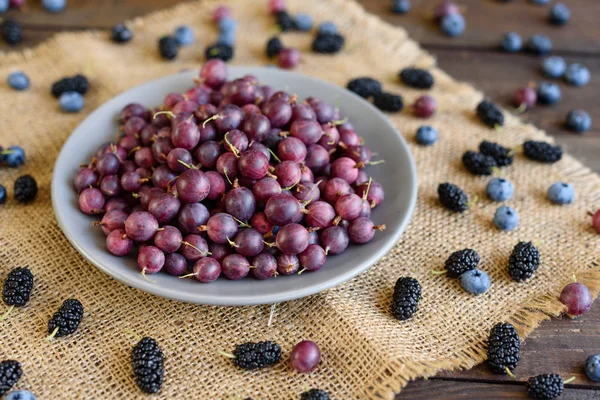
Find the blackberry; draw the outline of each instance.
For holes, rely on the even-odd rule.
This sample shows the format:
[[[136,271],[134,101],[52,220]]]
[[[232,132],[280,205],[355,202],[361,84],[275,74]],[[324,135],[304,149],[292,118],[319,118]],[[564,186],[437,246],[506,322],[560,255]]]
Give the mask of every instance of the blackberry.
[[[23,307],[29,300],[34,280],[32,275],[28,268],[17,267],[10,271],[5,280],[2,294],[4,303],[9,306]]]
[[[59,98],[64,92],[77,92],[83,95],[88,91],[89,87],[89,81],[84,75],[78,74],[72,77],[66,77],[61,79],[53,84],[51,90],[53,96]]]
[[[508,148],[502,146],[496,143],[484,140],[480,143],[479,148],[480,153],[491,157],[495,160],[497,167],[502,167],[507,166],[512,164],[514,160],[514,151]]]
[[[294,26],[294,21],[292,17],[285,11],[279,11],[276,15],[276,22],[278,27],[284,32],[288,31],[293,30]]]
[[[507,374],[507,369],[511,371],[516,368],[520,359],[519,353],[520,347],[520,342],[518,334],[512,324],[508,323],[497,323],[491,330],[488,339],[488,347],[487,351],[488,363],[493,372],[500,374]]]
[[[483,100],[478,104],[476,109],[476,113],[480,120],[486,125],[492,128],[496,128],[504,125],[504,117],[500,109],[493,103],[487,100]]]
[[[111,34],[111,38],[113,42],[120,43],[124,43],[128,42],[132,39],[133,35],[132,31],[125,25],[121,23],[115,25],[112,29]]]
[[[131,360],[136,383],[143,392],[150,394],[158,392],[162,387],[164,376],[164,358],[163,353],[156,341],[148,337],[144,337],[133,347],[131,355]]]
[[[205,56],[207,60],[218,58],[226,62],[232,59],[234,55],[234,48],[230,46],[223,44],[213,44],[215,45],[208,46],[205,51]]]
[[[278,344],[271,341],[265,341],[256,343],[248,342],[237,346],[233,352],[234,360],[233,359],[234,364],[246,370],[251,370],[263,368],[276,363],[281,359],[281,350]]]
[[[4,21],[2,25],[2,36],[6,43],[10,45],[16,45],[22,42],[22,31],[20,23],[14,20],[8,20]]]
[[[174,37],[170,36],[164,36],[159,39],[158,45],[160,53],[163,58],[167,60],[171,60],[175,59],[178,55],[179,47],[177,41]]]
[[[82,304],[76,299],[66,299],[49,321],[48,326],[49,340],[55,337],[62,337],[74,333],[78,327],[82,319],[84,310]]]
[[[534,141],[530,140],[523,143],[524,154],[530,159],[538,162],[549,163],[554,163],[558,161],[562,158],[563,152],[562,148],[558,146],[553,146],[549,143],[540,141]]]
[[[319,389],[311,389],[301,394],[301,400],[330,400],[330,398],[329,393],[323,390]]]
[[[267,57],[271,59],[276,57],[284,47],[279,37],[275,36],[271,38],[270,38],[266,46],[266,51]]]
[[[535,376],[528,379],[527,384],[528,394],[533,398],[543,400],[549,400],[560,396],[564,390],[564,382],[560,375],[556,374],[541,374],[536,376]]]
[[[319,53],[327,53],[331,54],[339,52],[343,47],[345,43],[344,37],[337,33],[318,33],[312,43],[312,51]]]
[[[378,108],[383,111],[392,112],[398,112],[402,110],[403,106],[403,98],[399,95],[392,94],[392,93],[383,92],[381,93],[377,93],[373,95],[373,104]]]
[[[361,77],[350,80],[347,84],[347,89],[364,98],[367,98],[382,92],[382,86],[380,82],[375,79],[368,77]]]
[[[445,262],[445,268],[447,272],[447,276],[451,278],[457,278],[461,275],[467,271],[475,269],[480,261],[480,257],[476,251],[472,249],[464,249],[462,250],[453,252]]]
[[[508,272],[514,281],[519,282],[530,278],[538,268],[540,263],[540,254],[539,252],[532,242],[519,242],[514,248],[509,259]]]
[[[422,89],[429,89],[433,86],[435,82],[433,76],[427,71],[422,69],[414,68],[404,68],[399,74],[400,79],[403,84],[410,87]]]
[[[7,360],[0,362],[0,397],[9,391],[20,378],[22,375],[22,371],[21,366],[19,362],[14,360]]]
[[[461,188],[453,184],[449,183],[443,183],[438,186],[438,194],[440,202],[444,207],[450,210],[457,212],[463,212],[468,209],[468,197]]]
[[[495,160],[493,157],[480,153],[472,151],[468,151],[463,154],[462,158],[462,162],[466,169],[470,172],[475,175],[491,175],[494,169],[497,165]]]
[[[418,307],[418,304],[421,298],[421,287],[419,283],[416,279],[409,277],[400,277],[397,281],[395,285],[391,310],[394,317],[401,321],[409,319],[416,311]]]
[[[17,179],[14,184],[14,196],[17,201],[23,203],[28,203],[32,202],[35,198],[37,194],[38,190],[37,184],[34,178],[29,175],[25,175],[18,178]]]

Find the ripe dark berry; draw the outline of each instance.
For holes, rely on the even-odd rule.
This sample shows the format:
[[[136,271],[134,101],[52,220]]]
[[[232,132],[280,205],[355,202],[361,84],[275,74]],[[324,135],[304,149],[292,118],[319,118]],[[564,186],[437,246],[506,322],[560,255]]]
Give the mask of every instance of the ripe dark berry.
[[[373,99],[373,104],[382,111],[395,112],[401,111],[403,107],[403,100],[401,96],[390,93],[383,92],[374,94]]]
[[[50,340],[54,337],[62,337],[74,333],[78,327],[82,319],[84,310],[82,304],[76,299],[66,299],[49,321],[48,326],[48,333],[51,335],[47,338]]]
[[[507,374],[507,369],[511,371],[516,368],[520,359],[519,353],[520,347],[520,342],[518,334],[513,326],[509,323],[497,323],[491,330],[488,339],[488,347],[487,351],[488,363],[493,372],[500,374]]]
[[[284,47],[279,37],[275,36],[271,38],[270,38],[266,46],[266,51],[267,57],[271,59],[276,57],[278,56],[280,52]]]
[[[421,298],[421,287],[419,283],[416,279],[409,277],[401,277],[396,282],[394,290],[392,306],[392,314],[399,320],[403,321],[409,319],[417,310],[419,302]]]
[[[472,249],[464,249],[462,250],[453,252],[445,262],[445,268],[447,272],[447,276],[451,278],[457,278],[465,272],[476,268],[480,260],[478,253]]]
[[[22,40],[22,34],[21,25],[17,21],[11,20],[5,20],[2,26],[2,37],[7,43],[11,45],[15,45],[19,44]]]
[[[311,389],[307,391],[302,393],[301,396],[300,400],[330,400],[330,396],[329,396],[328,392],[325,391],[320,389]]]
[[[564,391],[564,382],[560,375],[556,374],[541,374],[536,376],[535,376],[528,379],[527,384],[528,393],[533,399],[548,400],[553,399],[560,396]]]
[[[331,54],[339,52],[343,47],[345,43],[344,37],[337,33],[318,33],[313,41],[312,46],[312,51],[319,53],[327,53]]]
[[[466,169],[470,172],[475,175],[491,175],[493,171],[493,168],[497,166],[495,159],[490,156],[484,155],[484,154],[472,151],[468,151],[463,154],[462,158],[462,162]]]
[[[512,164],[514,160],[514,151],[511,149],[502,146],[496,143],[484,140],[480,143],[479,148],[480,153],[492,157],[495,161],[498,167],[502,167],[507,166]]]
[[[137,386],[144,392],[150,394],[158,392],[161,389],[164,377],[164,357],[162,352],[156,341],[152,338],[144,337],[133,347],[131,355],[131,360],[133,367],[133,371]]]
[[[168,36],[164,36],[160,38],[158,43],[159,51],[162,57],[167,60],[172,60],[176,58],[178,54],[179,49],[177,41],[174,37]]]
[[[553,163],[558,161],[562,158],[563,152],[562,148],[558,146],[553,146],[549,143],[540,141],[534,141],[530,140],[523,143],[524,154],[530,159],[538,162],[549,163]]]
[[[21,307],[25,305],[29,300],[32,288],[33,288],[33,276],[27,267],[17,267],[10,271],[5,279],[2,294],[5,305]]]
[[[132,39],[133,35],[132,31],[124,24],[121,23],[116,25],[112,28],[111,34],[111,38],[113,42],[120,43],[124,43],[128,42]]]
[[[283,32],[291,30],[294,28],[294,21],[292,17],[285,11],[279,11],[276,15],[276,22],[278,26]]]
[[[477,106],[476,111],[477,115],[482,122],[486,125],[492,128],[500,127],[504,125],[504,117],[500,109],[493,103],[489,101],[483,100]]]
[[[53,84],[51,90],[53,96],[59,98],[64,92],[77,92],[83,95],[88,91],[89,87],[89,83],[86,77],[80,74],[78,74],[72,77],[66,77],[61,79]]]
[[[368,77],[361,77],[350,80],[347,85],[347,89],[351,91],[364,98],[367,98],[382,92],[382,86],[380,82],[375,79]]]
[[[400,80],[407,86],[420,89],[429,89],[433,86],[435,82],[433,76],[427,71],[422,69],[414,68],[404,68],[399,74]]]
[[[219,59],[226,62],[233,58],[234,54],[234,48],[225,44],[213,44],[215,45],[208,46],[205,51],[205,56],[207,60],[214,59]]]
[[[513,280],[519,282],[530,278],[538,268],[540,263],[540,254],[536,247],[530,242],[519,242],[514,248],[509,259],[508,271]]]
[[[281,350],[278,344],[271,341],[265,341],[256,343],[250,342],[238,345],[233,352],[234,359],[233,360],[234,364],[246,370],[252,370],[266,367],[276,363],[281,359]]]
[[[461,188],[453,184],[449,183],[443,183],[438,186],[438,194],[441,204],[446,208],[453,211],[458,212],[465,212],[468,208],[468,197]]]
[[[14,196],[17,201],[23,203],[27,203],[32,202],[35,198],[38,191],[37,184],[34,178],[29,175],[25,175],[18,178],[17,179],[14,184]]]
[[[12,360],[7,360],[0,362],[0,396],[2,396],[10,390],[20,378],[22,375],[22,370],[19,362]]]

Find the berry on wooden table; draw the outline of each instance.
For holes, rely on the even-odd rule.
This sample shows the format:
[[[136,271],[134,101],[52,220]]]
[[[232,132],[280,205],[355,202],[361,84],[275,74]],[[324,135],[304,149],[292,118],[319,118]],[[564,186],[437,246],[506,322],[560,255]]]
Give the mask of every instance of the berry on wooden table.
[[[562,93],[560,87],[556,84],[552,82],[541,82],[537,89],[537,98],[539,103],[547,105],[557,104],[562,98]]]
[[[565,72],[564,78],[566,82],[572,85],[577,86],[585,86],[590,80],[590,73],[588,68],[581,64],[577,63],[573,63],[568,66]]]
[[[7,44],[12,45],[16,45],[22,42],[22,31],[21,26],[18,22],[13,20],[7,19],[2,24],[0,27],[1,29],[2,37]]]
[[[392,315],[397,319],[401,321],[407,320],[412,317],[417,310],[419,301],[421,300],[422,292],[421,286],[417,280],[411,277],[400,277],[395,284],[391,308]]]
[[[441,30],[446,36],[451,37],[456,37],[462,34],[465,30],[466,26],[466,22],[464,17],[460,14],[452,14],[446,16],[442,18],[440,25]]]
[[[596,354],[594,355],[590,355],[586,360],[584,366],[585,372],[589,379],[596,382],[600,382],[600,354]]]
[[[508,272],[511,277],[514,281],[519,282],[530,278],[540,266],[540,254],[538,250],[532,242],[519,242],[513,249],[509,259]]]
[[[509,32],[504,34],[503,38],[500,44],[501,49],[507,52],[517,52],[521,50],[523,45],[523,42],[521,37],[518,33],[514,32]]]
[[[590,290],[583,284],[579,282],[573,282],[564,287],[559,297],[561,302],[567,306],[567,314],[572,317],[581,315],[589,311],[592,305],[593,299]]]
[[[542,55],[549,53],[552,49],[552,42],[550,38],[546,35],[542,34],[534,34],[528,41],[526,45],[526,49],[533,54]]]
[[[42,0],[42,5],[44,9],[50,12],[57,13],[63,11],[66,7],[67,0]]]
[[[19,362],[14,360],[5,360],[0,363],[0,396],[2,396],[6,393],[15,385],[22,375],[22,371],[21,366]]]
[[[551,8],[549,13],[548,20],[551,24],[558,25],[564,25],[570,20],[571,12],[567,5],[563,3],[555,3]]]
[[[509,323],[497,323],[490,331],[488,338],[488,348],[487,350],[488,364],[492,371],[498,374],[506,374],[513,371],[518,365],[520,358],[520,340],[517,332],[513,325]]]
[[[397,14],[405,14],[409,12],[411,7],[411,5],[410,0],[392,0],[392,12],[396,13]]]
[[[529,378],[527,382],[527,387],[529,396],[535,399],[544,400],[550,400],[559,397],[564,391],[564,382],[561,376],[557,374],[541,374],[536,376]],[[575,379],[574,377],[568,380],[569,382]]]
[[[559,78],[563,76],[567,68],[566,62],[562,57],[554,55],[555,56],[550,56],[544,59],[542,63],[542,71],[545,76],[552,78]]]
[[[570,111],[567,115],[565,123],[565,127],[570,130],[577,133],[584,133],[591,129],[592,123],[591,116],[587,112],[583,110],[578,109]]]
[[[143,337],[133,348],[131,354],[131,359],[133,371],[137,386],[145,393],[151,394],[156,393],[161,389],[164,377],[164,358],[163,353],[158,344],[154,339],[147,337]]]

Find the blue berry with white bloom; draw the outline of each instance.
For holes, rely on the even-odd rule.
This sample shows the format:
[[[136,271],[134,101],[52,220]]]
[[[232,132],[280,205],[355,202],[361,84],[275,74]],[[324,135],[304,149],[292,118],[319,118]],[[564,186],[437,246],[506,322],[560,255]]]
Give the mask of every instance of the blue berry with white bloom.
[[[552,41],[547,35],[541,34],[536,34],[531,37],[527,43],[527,50],[535,54],[542,55],[549,53],[552,49]]]
[[[59,98],[59,104],[61,109],[66,112],[75,113],[81,111],[84,105],[84,99],[82,95],[78,92],[70,91],[71,92],[66,92],[62,94]]]
[[[321,23],[318,28],[318,33],[322,33],[333,34],[337,33],[337,29],[336,25],[332,22],[331,21],[327,21],[322,23]]]
[[[577,63],[573,63],[568,66],[566,70],[564,78],[566,82],[572,85],[577,86],[583,86],[587,84],[590,80],[590,73],[587,67],[581,64]]]
[[[20,91],[27,90],[30,86],[30,81],[27,75],[21,71],[17,71],[10,74],[7,79],[8,84],[14,89]]]
[[[236,35],[234,31],[224,31],[219,34],[217,38],[217,43],[219,44],[223,44],[232,47],[234,47],[236,39]]]
[[[578,110],[573,110],[568,113],[565,124],[566,128],[574,132],[583,133],[587,131],[591,128],[592,122],[591,116],[587,112],[583,110],[577,109]]]
[[[596,382],[600,382],[600,354],[596,354],[590,356],[586,359],[584,368],[587,376],[591,380]]]
[[[549,187],[547,194],[548,197],[551,202],[561,205],[570,204],[574,201],[575,197],[575,190],[573,186],[569,184],[562,182],[556,182]]]
[[[544,59],[542,63],[542,72],[547,76],[551,78],[558,78],[564,75],[567,68],[566,62],[562,57],[558,56],[551,56]]]
[[[237,28],[237,22],[232,18],[222,18],[218,23],[219,30],[222,32],[231,32],[231,31],[235,32]]]
[[[8,166],[14,168],[18,167],[24,164],[26,159],[24,150],[19,146],[11,146],[2,152],[2,161]]]
[[[5,203],[7,198],[7,193],[6,188],[2,185],[0,185],[0,205]]]
[[[545,5],[549,3],[551,1],[549,0],[531,0],[534,4],[541,5]]]
[[[195,41],[195,34],[192,28],[186,25],[183,25],[176,28],[174,32],[174,37],[177,42],[179,46],[185,46],[193,44]]]
[[[537,92],[538,98],[538,102],[544,104],[550,105],[555,104],[560,101],[562,96],[561,91],[558,85],[554,83],[550,82],[542,82],[538,87]]]
[[[0,13],[6,12],[9,8],[10,4],[9,0],[0,0]]]
[[[42,5],[45,10],[55,13],[63,11],[66,7],[67,0],[42,0]]]
[[[515,32],[509,32],[504,35],[500,45],[503,50],[507,52],[517,52],[521,50],[523,44],[521,36]]]
[[[436,129],[431,126],[424,125],[418,128],[416,135],[416,139],[418,143],[424,146],[430,146],[434,144],[438,139],[438,133]]]
[[[392,0],[392,12],[399,14],[405,14],[409,12],[411,7],[411,5],[410,0]]]
[[[570,19],[571,13],[570,9],[563,3],[555,3],[550,10],[549,16],[548,18],[550,23],[556,25],[563,25],[567,23]]]
[[[494,223],[498,229],[506,231],[510,231],[515,229],[519,223],[519,216],[518,212],[514,209],[510,207],[506,206],[500,206],[496,211],[494,217]]]
[[[509,199],[513,196],[514,191],[514,187],[512,183],[506,179],[502,178],[492,178],[489,182],[486,188],[486,192],[489,198],[494,201],[500,202],[505,201]]]
[[[4,398],[4,400],[36,400],[36,398],[34,394],[29,391],[25,390],[20,390],[16,391],[13,391],[8,393]]]
[[[461,35],[465,31],[466,25],[465,19],[462,15],[458,14],[451,14],[444,17],[443,18],[440,26],[443,33],[447,36],[451,37],[455,37]]]
[[[299,31],[309,31],[312,29],[313,25],[313,20],[312,16],[306,13],[298,13],[294,18],[294,24],[295,28]]]
[[[490,278],[488,274],[482,270],[476,269],[471,270],[467,271],[460,276],[461,285],[465,291],[474,294],[481,294],[486,292],[489,288],[491,284]]]

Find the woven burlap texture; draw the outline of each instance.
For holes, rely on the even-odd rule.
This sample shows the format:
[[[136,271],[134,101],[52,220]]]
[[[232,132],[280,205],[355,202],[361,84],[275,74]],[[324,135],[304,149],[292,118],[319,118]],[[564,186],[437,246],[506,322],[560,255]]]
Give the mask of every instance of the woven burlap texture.
[[[285,33],[284,42],[302,49],[303,61],[296,71],[343,85],[351,78],[367,75],[381,80],[386,90],[402,94],[409,105],[421,92],[401,86],[394,77],[402,67],[413,65],[431,68],[437,83],[431,91],[440,104],[440,112],[428,122],[439,130],[441,138],[431,149],[415,145],[414,132],[424,121],[413,118],[407,110],[389,117],[409,141],[419,171],[419,198],[416,212],[405,234],[389,254],[369,270],[346,284],[311,297],[278,305],[271,326],[267,326],[271,306],[227,308],[191,305],[155,297],[125,286],[97,270],[72,248],[55,222],[50,199],[51,169],[66,138],[88,113],[118,93],[148,80],[202,64],[204,46],[214,40],[218,32],[209,16],[218,3],[212,1],[192,2],[130,22],[136,38],[124,47],[110,42],[107,32],[62,34],[32,50],[0,56],[0,77],[20,68],[32,78],[32,89],[14,93],[5,85],[0,85],[2,145],[21,144],[29,157],[25,167],[1,170],[1,183],[10,186],[16,177],[27,172],[36,177],[41,191],[32,205],[18,205],[11,199],[0,211],[0,279],[13,267],[28,265],[36,278],[31,302],[1,323],[0,358],[20,360],[25,374],[16,387],[31,390],[42,399],[121,399],[142,397],[133,379],[129,358],[135,339],[124,333],[125,329],[156,338],[164,350],[166,374],[163,390],[153,398],[177,399],[226,399],[251,397],[255,399],[296,399],[306,388],[326,388],[334,399],[390,398],[412,379],[430,376],[442,369],[469,368],[484,360],[487,331],[497,321],[512,321],[523,338],[543,320],[564,310],[555,295],[574,273],[596,293],[600,286],[598,239],[586,219],[586,212],[599,202],[600,179],[568,155],[552,167],[532,162],[519,155],[505,174],[516,186],[515,196],[507,203],[518,210],[522,223],[511,233],[497,231],[491,221],[497,205],[488,201],[483,192],[488,179],[471,176],[460,165],[460,154],[488,138],[515,147],[528,138],[550,140],[544,133],[508,114],[503,132],[488,129],[474,118],[473,109],[483,96],[468,84],[457,82],[435,67],[434,59],[409,39],[404,31],[365,13],[356,3],[342,0],[287,0],[291,12],[308,11],[318,21],[333,19],[348,40],[345,50],[336,56],[310,53],[311,34]],[[267,63],[264,50],[267,38],[274,32],[274,18],[266,12],[266,1],[229,0],[239,24],[235,64],[260,65]],[[481,267],[490,274],[493,284],[486,294],[475,297],[464,292],[457,281],[429,273],[440,268],[450,252],[468,247],[476,249],[482,257]],[[284,361],[264,371],[246,372],[235,368],[229,359],[216,355],[216,349],[231,350],[237,343],[271,339],[283,346]],[[91,83],[84,112],[75,115],[62,113],[48,89],[57,78],[80,72],[87,74]],[[408,322],[398,322],[389,315],[394,280],[407,274],[418,278],[424,290],[418,313]],[[48,343],[43,341],[49,317],[67,297],[79,298],[86,310],[82,325],[74,335]],[[511,248],[520,240],[538,240],[543,262],[535,277],[526,283],[511,282],[506,269]],[[159,59],[156,39],[181,24],[191,24],[200,43],[182,50],[174,63]],[[436,199],[437,184],[446,181],[454,182],[482,200],[468,212],[458,215],[442,209]],[[286,360],[290,350],[300,339],[316,340],[322,351],[322,363],[312,374],[296,374]],[[563,207],[550,204],[544,196],[548,186],[559,179],[573,183],[578,195],[574,204]]]

